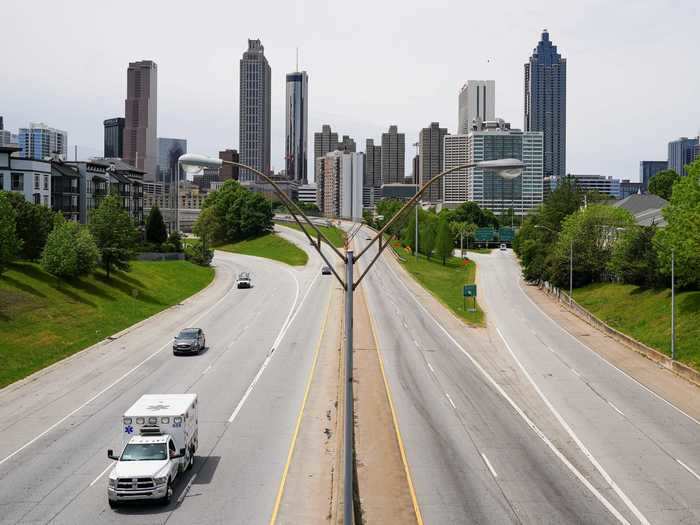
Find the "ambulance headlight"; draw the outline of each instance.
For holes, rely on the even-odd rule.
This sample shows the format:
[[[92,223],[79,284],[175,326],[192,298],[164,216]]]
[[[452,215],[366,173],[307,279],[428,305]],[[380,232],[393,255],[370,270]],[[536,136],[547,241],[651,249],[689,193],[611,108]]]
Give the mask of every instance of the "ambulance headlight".
[[[131,425],[132,423],[132,418],[128,417],[124,417],[123,420],[124,425]]]

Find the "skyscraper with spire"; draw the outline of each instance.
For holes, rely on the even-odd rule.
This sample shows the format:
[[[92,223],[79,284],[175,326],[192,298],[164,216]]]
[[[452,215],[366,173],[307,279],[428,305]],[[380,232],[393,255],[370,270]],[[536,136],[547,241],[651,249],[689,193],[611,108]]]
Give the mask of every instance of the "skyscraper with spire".
[[[544,29],[540,41],[528,61],[524,66],[524,131],[542,131],[544,139],[544,177],[565,176],[566,170],[566,59],[562,57],[550,40],[548,30]]]
[[[248,39],[248,49],[244,52],[240,62],[240,103],[239,126],[239,142],[240,162],[250,166],[266,174],[270,174],[271,138],[271,69],[264,54],[264,48],[260,41]],[[255,175],[247,170],[240,169],[240,181],[256,181]]]
[[[296,71],[286,75],[285,120],[285,161],[287,177],[302,184],[308,184],[307,170],[308,132],[308,74],[304,71],[299,71],[298,62],[298,50],[297,57]]]

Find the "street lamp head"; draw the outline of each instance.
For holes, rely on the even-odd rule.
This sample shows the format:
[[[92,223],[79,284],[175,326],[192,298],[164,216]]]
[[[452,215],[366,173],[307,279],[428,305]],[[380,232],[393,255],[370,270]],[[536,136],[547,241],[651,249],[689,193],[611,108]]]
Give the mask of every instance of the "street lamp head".
[[[221,159],[208,157],[200,154],[187,153],[180,156],[178,162],[182,167],[186,173],[191,174],[199,173],[204,168],[218,168],[222,166],[223,162]]]
[[[476,163],[475,167],[483,169],[493,169],[497,171],[497,175],[505,179],[510,180],[514,179],[521,175],[524,165],[522,161],[518,159],[496,159],[498,160],[481,161]]]

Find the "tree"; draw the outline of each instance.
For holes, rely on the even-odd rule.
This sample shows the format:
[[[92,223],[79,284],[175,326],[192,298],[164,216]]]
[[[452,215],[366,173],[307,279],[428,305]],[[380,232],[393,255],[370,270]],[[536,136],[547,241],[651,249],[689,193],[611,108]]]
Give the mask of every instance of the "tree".
[[[8,194],[4,191],[0,191],[0,274],[4,271],[9,263],[14,259],[17,253],[21,249],[22,243],[16,233],[16,214],[8,198]]]
[[[442,214],[438,222],[436,239],[435,244],[435,248],[438,256],[442,257],[442,264],[445,265],[447,258],[451,256],[454,246],[453,238],[448,220],[446,214]]]
[[[167,238],[167,229],[161,213],[157,206],[153,206],[150,211],[146,221],[146,240],[149,242],[154,243],[159,245],[165,242]]]
[[[419,226],[419,252],[425,255],[429,260],[432,255],[435,245],[435,233],[434,220],[426,218]]]
[[[75,236],[75,246],[77,254],[78,271],[78,275],[86,275],[92,273],[96,269],[99,259],[100,253],[94,238],[87,227],[80,226],[73,222],[77,228],[77,232]]]
[[[182,244],[182,239],[180,233],[177,231],[172,231],[169,236],[167,242],[169,244],[173,247],[173,251],[178,252],[182,252],[183,249]]]
[[[644,227],[631,227],[624,231],[613,247],[610,261],[608,267],[615,277],[622,282],[647,287],[651,287],[659,284],[658,258],[653,244],[653,240],[657,228],[653,225]]]
[[[377,227],[381,228],[393,218],[395,214],[399,211],[404,204],[402,200],[386,198],[377,202],[376,207],[376,212],[377,216],[381,216],[381,219],[377,218],[375,222]],[[388,233],[399,236],[402,229],[401,224],[403,219],[399,219],[389,228]]]
[[[208,266],[213,258],[213,252],[201,239],[197,239],[185,246],[185,257],[192,262],[204,266]]]
[[[661,273],[666,276],[670,276],[671,270],[671,253],[675,254],[675,278],[678,286],[700,286],[700,159],[687,166],[688,176],[679,178],[674,185],[669,204],[661,211],[668,224],[665,228],[659,228],[654,237],[654,244],[658,255]]]
[[[93,211],[90,224],[90,230],[100,251],[100,263],[106,272],[108,279],[115,268],[125,271],[130,269],[129,262],[136,237],[138,233],[127,211],[122,208],[119,199],[116,195],[112,194],[104,198],[98,208]]]
[[[49,235],[41,257],[41,265],[49,273],[61,279],[69,279],[93,272],[97,264],[99,252],[94,240],[88,229],[74,222],[65,221],[61,216],[61,220],[57,220],[55,226]]]
[[[671,199],[675,182],[679,180],[680,178],[679,174],[672,169],[668,169],[659,172],[649,180],[648,188],[649,192],[667,200]]]
[[[467,201],[448,213],[450,222],[462,222],[475,224],[479,227],[498,227],[499,222],[496,216],[489,210],[483,209],[475,202],[471,201]]]
[[[48,236],[53,228],[53,224],[55,213],[49,208],[43,205],[30,203],[19,193],[11,192],[6,195],[16,214],[16,232],[17,236],[22,242],[22,247],[19,254],[22,258],[34,261],[40,257]]]
[[[405,227],[403,231],[402,240],[402,244],[410,248],[411,252],[415,254],[416,218],[416,211],[408,211],[408,222]]]

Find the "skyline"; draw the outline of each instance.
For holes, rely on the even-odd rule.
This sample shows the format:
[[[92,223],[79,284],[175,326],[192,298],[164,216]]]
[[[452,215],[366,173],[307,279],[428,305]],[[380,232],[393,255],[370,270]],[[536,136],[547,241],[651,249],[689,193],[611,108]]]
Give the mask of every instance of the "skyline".
[[[68,20],[58,6],[46,3],[45,12],[66,18],[62,24],[81,24],[78,34],[67,34],[51,15],[32,20],[40,36],[26,43],[35,60],[28,68],[17,55],[4,57],[13,80],[0,86],[6,128],[14,131],[34,120],[68,131],[70,159],[77,143],[79,159],[101,154],[104,119],[122,116],[126,84],[124,72],[129,62],[151,58],[159,67],[159,135],[187,139],[192,151],[213,154],[225,148],[238,148],[238,62],[249,38],[261,39],[272,70],[272,164],[277,171],[284,167],[284,77],[295,69],[295,49],[299,46],[300,68],[314,78],[309,90],[309,135],[326,123],[362,145],[368,137],[378,142],[390,124],[396,124],[410,145],[417,141],[419,131],[434,121],[456,133],[458,92],[465,81],[478,78],[496,80],[496,116],[523,129],[523,67],[545,27],[568,61],[567,172],[594,173],[638,180],[639,160],[665,160],[668,141],[699,133],[700,109],[694,99],[700,75],[691,68],[688,53],[663,53],[664,43],[676,49],[696,49],[697,37],[693,32],[700,16],[692,2],[650,2],[609,6],[596,2],[565,8],[542,2],[525,10],[515,3],[475,8],[444,2],[441,7],[411,8],[396,14],[388,6],[378,6],[371,20],[364,20],[362,6],[338,20],[328,6],[280,6],[272,19],[266,6],[219,7],[221,13],[234,12],[247,23],[235,35],[215,29],[226,27],[225,15],[211,19],[205,11],[193,13],[184,39],[168,38],[178,20],[177,9],[163,13],[154,6],[141,6],[145,16],[128,29],[129,38],[118,45],[104,38],[105,48],[86,49],[83,43],[101,28],[83,23],[98,18],[103,8],[79,11]],[[8,24],[6,38],[20,40],[19,29],[33,11],[18,2],[11,2],[4,13],[18,23]],[[499,39],[492,39],[489,27],[470,28],[466,42],[461,15],[474,13],[500,22]],[[113,24],[125,19],[133,2],[124,2],[124,13],[114,13]],[[59,36],[63,45],[39,50],[38,45]],[[688,80],[672,84],[656,71]],[[406,147],[407,169],[415,151]],[[672,35],[663,33],[668,22],[676,28]]]

